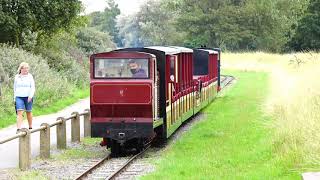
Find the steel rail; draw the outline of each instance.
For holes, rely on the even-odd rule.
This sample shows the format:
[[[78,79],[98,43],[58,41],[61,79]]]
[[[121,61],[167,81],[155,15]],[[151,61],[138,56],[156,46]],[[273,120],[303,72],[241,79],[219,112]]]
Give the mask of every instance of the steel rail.
[[[234,79],[235,81],[235,77],[230,75],[224,75],[225,79],[222,81],[221,82],[221,83],[228,80],[226,79],[230,79],[229,80],[227,83],[226,82],[222,88],[221,86],[222,89],[229,85]]]
[[[152,141],[151,141],[144,146],[146,146],[144,150],[143,150],[137,154],[132,156],[129,160],[128,159],[124,165],[123,165],[112,174],[105,178],[108,179],[106,180],[113,179],[120,174],[126,168],[137,158],[143,154],[146,150],[150,148]],[[103,165],[106,161],[111,159],[111,154],[108,155],[93,166],[91,167],[83,173],[74,179],[76,180],[80,180],[86,177],[91,173]]]
[[[102,165],[105,161],[110,159],[111,157],[110,153],[109,155],[108,155],[101,160],[93,166],[80,175],[76,178],[75,179],[75,180],[79,180],[87,176],[91,173],[96,169]]]
[[[148,144],[144,150],[137,154],[133,156],[121,167],[115,172],[110,176],[107,177],[106,180],[110,180],[114,179],[119,175],[121,174],[123,170],[127,168],[132,162],[140,156],[145,153],[145,151],[149,149],[151,145],[151,142],[149,143]]]

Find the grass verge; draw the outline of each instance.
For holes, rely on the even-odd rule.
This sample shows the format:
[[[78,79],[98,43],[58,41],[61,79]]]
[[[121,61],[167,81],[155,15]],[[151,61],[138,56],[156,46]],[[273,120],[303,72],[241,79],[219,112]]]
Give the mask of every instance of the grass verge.
[[[264,125],[273,120],[263,114],[263,107],[268,89],[268,74],[255,72],[233,72],[227,74],[232,74],[238,78],[237,83],[228,92],[225,96],[218,98],[209,106],[203,111],[207,114],[207,118],[197,124],[174,144],[166,148],[159,159],[155,161],[157,171],[147,176],[142,179],[299,179],[299,173],[291,170],[294,164],[293,160],[287,157],[277,156],[274,151],[274,145],[272,144],[273,130]]]
[[[66,98],[58,100],[47,108],[43,108],[36,105],[36,102],[33,110],[33,115],[36,116],[43,115],[47,114],[54,113],[76,102],[81,99],[88,97],[90,92],[89,93],[89,89],[77,89],[72,92],[71,95]],[[14,108],[12,113],[9,113],[12,115],[1,116],[0,119],[0,128],[4,128],[8,126],[16,123],[16,116],[14,110]]]
[[[38,170],[25,171],[21,171],[17,169],[16,170],[12,170],[10,173],[10,179],[17,180],[45,180],[49,179],[48,177],[43,174],[43,173]]]
[[[72,161],[76,159],[96,158],[101,158],[106,155],[105,149],[104,147],[102,151],[99,144],[101,140],[101,138],[83,138],[81,142],[78,147],[67,149],[58,154],[52,157],[56,161],[66,161],[70,160]]]

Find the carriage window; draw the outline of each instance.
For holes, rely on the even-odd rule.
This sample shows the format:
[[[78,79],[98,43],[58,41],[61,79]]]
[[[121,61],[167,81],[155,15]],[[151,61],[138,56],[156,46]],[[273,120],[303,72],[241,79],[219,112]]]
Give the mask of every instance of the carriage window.
[[[174,70],[175,66],[175,61],[174,57],[171,57],[170,60],[170,75],[174,75],[175,69]]]
[[[142,79],[149,78],[149,68],[148,59],[95,59],[94,62],[94,77],[97,78],[123,78]]]

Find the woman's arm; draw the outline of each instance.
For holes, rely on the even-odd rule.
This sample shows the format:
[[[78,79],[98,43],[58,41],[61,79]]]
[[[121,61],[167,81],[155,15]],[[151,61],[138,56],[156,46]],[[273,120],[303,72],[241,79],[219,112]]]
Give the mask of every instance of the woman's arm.
[[[30,93],[28,97],[31,99],[33,98],[35,91],[35,82],[33,77],[30,73],[31,78],[30,79],[31,83],[30,81],[31,85],[31,89]]]
[[[14,87],[14,94],[13,99],[15,102],[16,92],[16,86],[17,76],[15,76],[14,80],[14,84],[13,89]]]

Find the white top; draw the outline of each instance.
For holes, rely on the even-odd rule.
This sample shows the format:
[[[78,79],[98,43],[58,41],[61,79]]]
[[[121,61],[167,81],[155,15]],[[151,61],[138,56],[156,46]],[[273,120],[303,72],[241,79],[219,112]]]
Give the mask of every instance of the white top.
[[[148,46],[150,47],[146,47],[144,48],[159,50],[165,52],[165,54],[169,54],[172,55],[177,54],[181,52],[180,50],[175,48],[163,46]]]
[[[193,49],[183,47],[177,46],[171,46],[169,47],[175,48],[179,50],[184,53],[193,53]]]
[[[28,97],[32,98],[34,96],[35,90],[35,84],[33,76],[29,73],[26,75],[22,75],[18,74],[15,76],[14,85],[14,100],[15,98],[16,97]]]
[[[219,54],[219,52],[214,50],[204,49],[198,49],[201,50],[206,51],[210,54]]]

